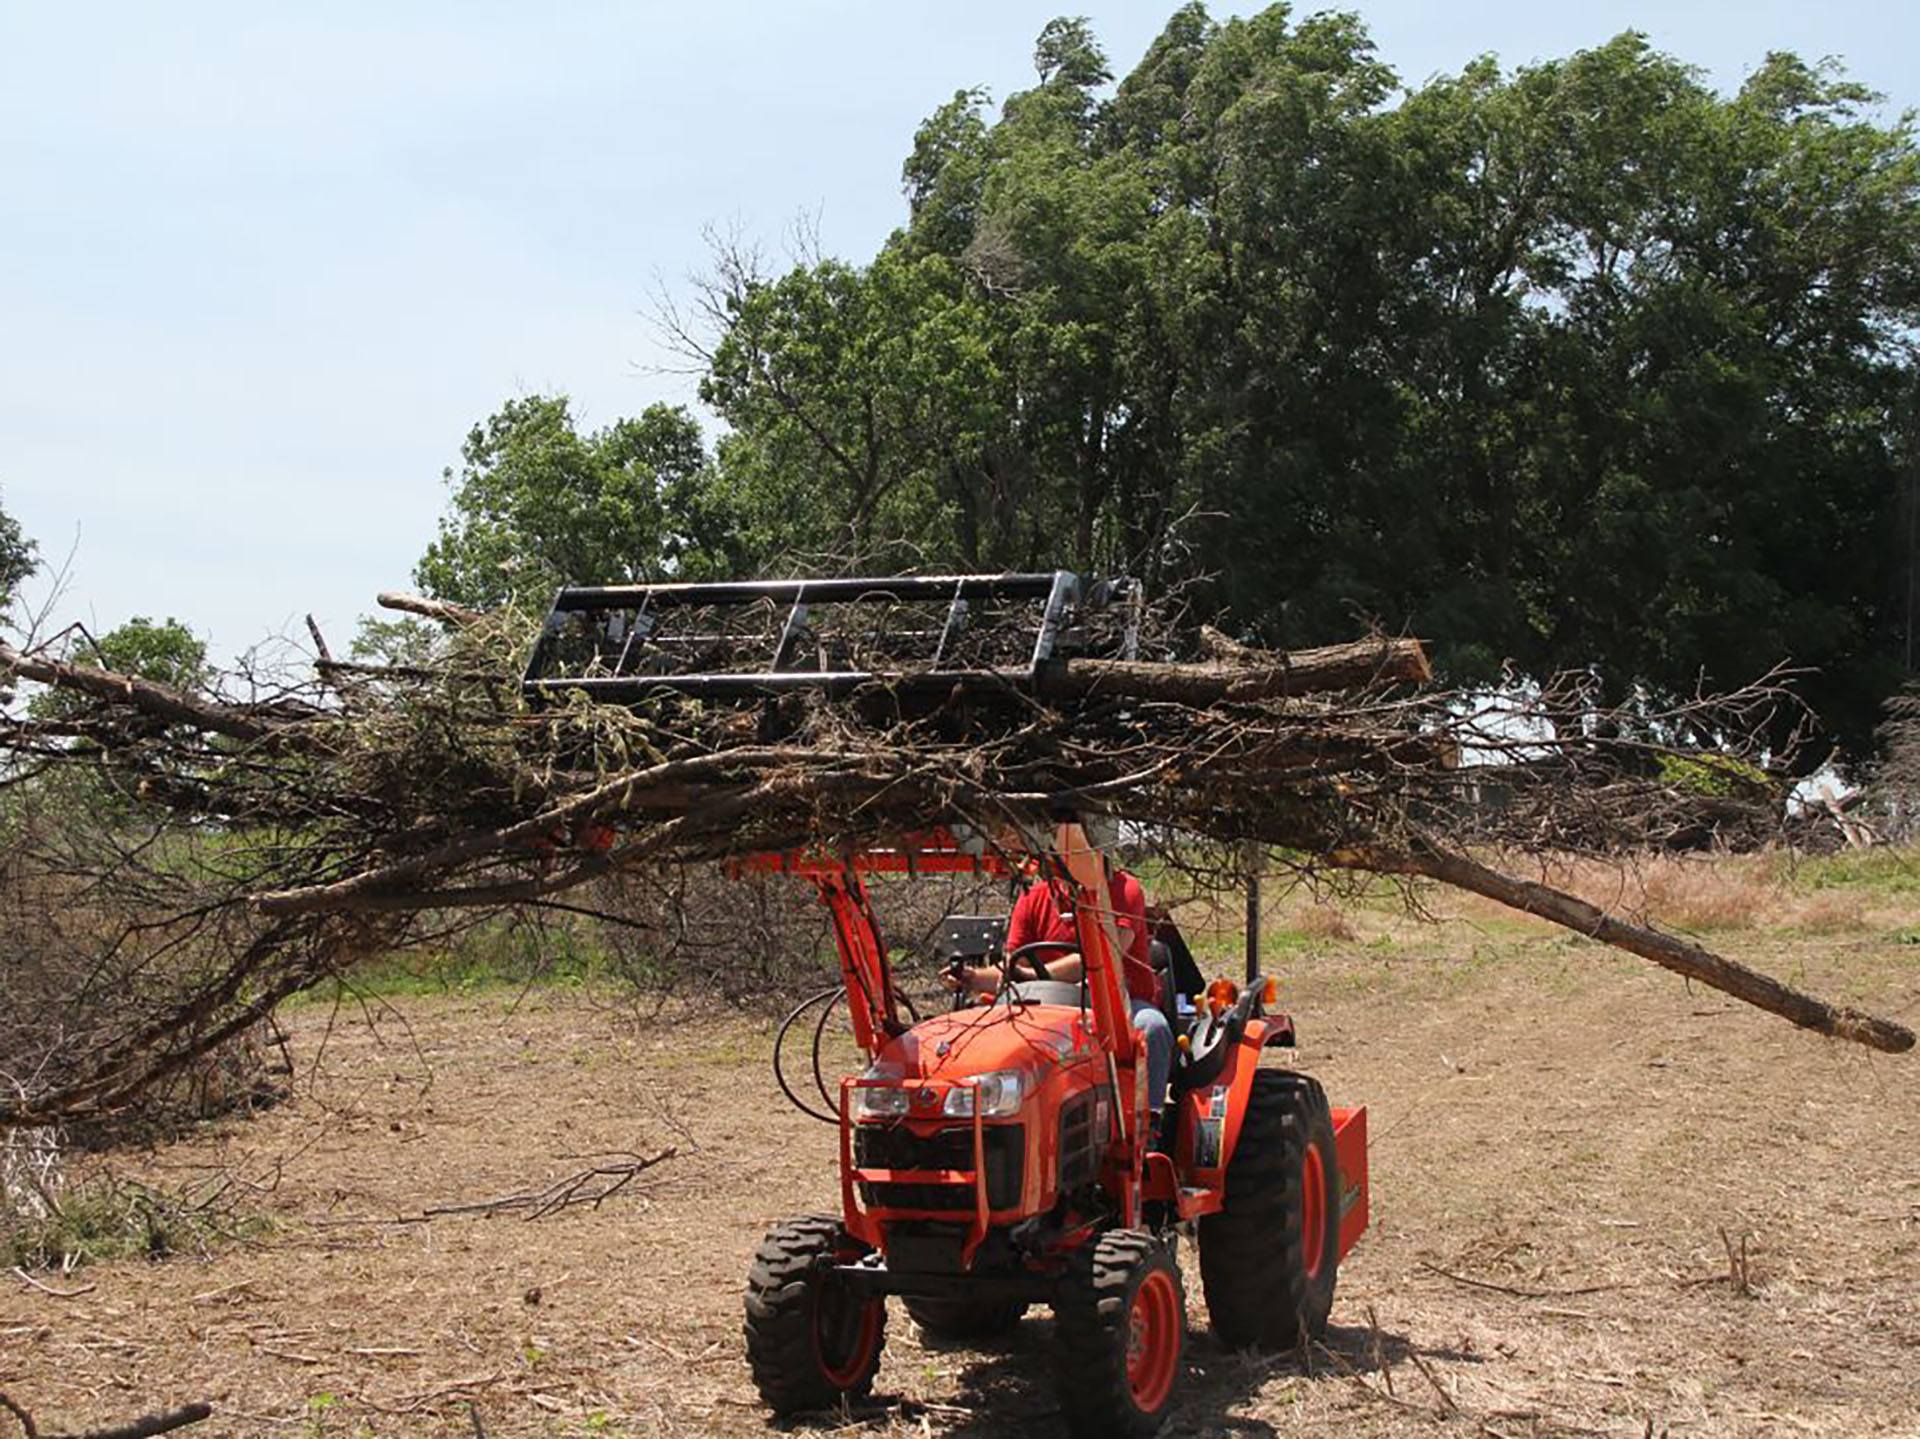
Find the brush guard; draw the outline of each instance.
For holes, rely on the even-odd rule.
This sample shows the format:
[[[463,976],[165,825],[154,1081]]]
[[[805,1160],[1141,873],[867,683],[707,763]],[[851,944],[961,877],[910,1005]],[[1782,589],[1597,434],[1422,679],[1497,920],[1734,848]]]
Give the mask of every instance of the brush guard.
[[[1076,654],[1134,659],[1139,639],[1141,592],[1136,581],[1121,576],[1088,584],[1070,571],[1046,573],[568,587],[559,590],[526,666],[522,690],[533,703],[573,691],[607,703],[633,704],[669,694],[705,700],[751,699],[798,690],[840,695],[877,682],[899,691],[945,691],[969,682],[1034,692],[1047,672]]]
[[[903,1081],[848,1078],[842,1080],[839,1108],[843,1218],[850,1233],[877,1249],[883,1247],[882,1224],[896,1219],[948,1222],[964,1219],[967,1227],[960,1258],[961,1271],[969,1269],[993,1222],[987,1167],[985,1118],[979,1105],[976,1079],[908,1081],[918,1092],[915,1103],[927,1114],[941,1114],[948,1090],[970,1088],[977,1091],[969,1120],[971,1144],[971,1169],[907,1169],[857,1165],[851,1097],[856,1089],[901,1086]],[[859,1197],[860,1184],[952,1187],[967,1194],[971,1202],[964,1210],[862,1203]]]

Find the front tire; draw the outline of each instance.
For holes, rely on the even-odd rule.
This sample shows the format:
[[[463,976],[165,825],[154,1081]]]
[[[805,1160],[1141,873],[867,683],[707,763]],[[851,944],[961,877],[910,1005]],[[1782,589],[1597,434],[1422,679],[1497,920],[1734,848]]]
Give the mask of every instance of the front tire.
[[[1055,1306],[1055,1357],[1058,1392],[1070,1432],[1085,1439],[1144,1439],[1158,1431],[1168,1412],[1182,1370],[1185,1324],[1184,1291],[1170,1248],[1144,1230],[1112,1230],[1078,1251]]]
[[[786,1220],[767,1232],[750,1269],[745,1300],[745,1339],[750,1368],[762,1399],[778,1416],[835,1407],[842,1399],[863,1397],[870,1389],[884,1347],[886,1311],[883,1297],[863,1297],[830,1273],[834,1263],[855,1257],[860,1250],[837,1218],[811,1214]]]
[[[1199,1220],[1199,1256],[1205,1297],[1213,1332],[1228,1348],[1292,1349],[1305,1337],[1324,1338],[1334,1294],[1338,1263],[1338,1171],[1330,1108],[1321,1085],[1307,1076],[1280,1070],[1256,1071],[1242,1128],[1227,1170],[1225,1208]]]

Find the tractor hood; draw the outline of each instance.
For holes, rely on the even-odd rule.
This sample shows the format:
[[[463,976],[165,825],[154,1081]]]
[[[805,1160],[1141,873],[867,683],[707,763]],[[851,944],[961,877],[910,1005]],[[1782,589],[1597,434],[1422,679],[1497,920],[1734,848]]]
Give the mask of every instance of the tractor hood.
[[[1087,1059],[1099,1053],[1089,1018],[1077,1007],[1045,1004],[995,1005],[963,1009],[926,1019],[884,1046],[874,1065],[875,1074],[906,1080],[960,1080],[997,1071],[1017,1069],[1041,1072]]]

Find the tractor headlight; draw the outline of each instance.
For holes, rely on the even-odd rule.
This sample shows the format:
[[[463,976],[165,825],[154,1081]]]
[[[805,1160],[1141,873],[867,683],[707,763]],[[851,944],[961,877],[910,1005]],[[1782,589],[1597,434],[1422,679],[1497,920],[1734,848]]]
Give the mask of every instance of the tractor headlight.
[[[1010,1118],[1018,1113],[1027,1091],[1028,1077],[1025,1070],[1012,1069],[981,1074],[972,1086],[957,1086],[947,1092],[942,1112],[948,1117],[972,1118],[977,1094],[982,1118]]]
[[[910,1092],[901,1083],[902,1076],[893,1067],[874,1065],[862,1074],[862,1081],[882,1081],[874,1084],[864,1084],[853,1089],[850,1106],[855,1121],[899,1118],[907,1115],[910,1105]]]

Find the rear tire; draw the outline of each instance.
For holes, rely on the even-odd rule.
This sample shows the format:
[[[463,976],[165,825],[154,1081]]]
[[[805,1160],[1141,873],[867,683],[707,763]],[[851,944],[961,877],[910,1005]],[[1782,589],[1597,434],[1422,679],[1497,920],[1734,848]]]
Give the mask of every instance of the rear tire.
[[[1338,1171],[1330,1107],[1317,1080],[1281,1069],[1256,1071],[1246,1114],[1226,1175],[1226,1196],[1223,1211],[1200,1219],[1198,1248],[1205,1298],[1214,1334],[1229,1348],[1292,1349],[1306,1337],[1323,1338],[1332,1306],[1338,1267]]]
[[[1185,1322],[1184,1293],[1171,1249],[1144,1230],[1112,1230],[1077,1251],[1054,1306],[1056,1320],[1055,1357],[1057,1389],[1070,1432],[1085,1439],[1145,1439],[1162,1427],[1182,1372]]]
[[[886,1311],[883,1297],[864,1298],[830,1274],[831,1265],[861,1252],[837,1218],[811,1214],[785,1220],[767,1232],[750,1269],[745,1300],[745,1337],[749,1364],[762,1400],[779,1415],[833,1408],[844,1398],[859,1398],[869,1392],[884,1346]]]
[[[1028,1307],[1025,1301],[996,1302],[961,1299],[908,1298],[903,1301],[907,1313],[928,1336],[940,1340],[964,1340],[993,1337],[1007,1333],[1019,1322]]]

